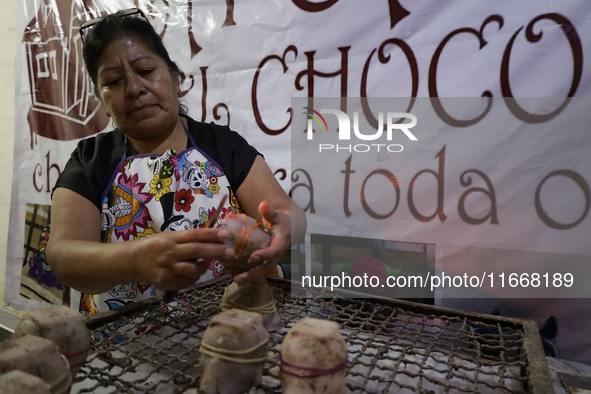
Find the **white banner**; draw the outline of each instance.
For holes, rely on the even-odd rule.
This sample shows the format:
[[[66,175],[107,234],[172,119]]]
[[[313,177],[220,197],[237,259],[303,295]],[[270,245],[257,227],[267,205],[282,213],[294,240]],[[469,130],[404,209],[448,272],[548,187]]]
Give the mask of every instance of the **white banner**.
[[[385,163],[385,156],[376,155],[350,179],[350,217],[344,215],[342,187],[328,209],[325,197],[316,196],[316,213],[308,212],[313,232],[342,236],[361,237],[434,245],[437,262],[446,260],[445,250],[457,261],[458,247],[555,253],[559,255],[588,256],[590,251],[584,235],[589,233],[589,139],[584,132],[567,137],[559,133],[561,116],[577,109],[574,104],[551,106],[539,118],[527,118],[536,111],[517,97],[591,97],[591,75],[584,66],[591,53],[591,5],[585,0],[496,1],[326,0],[229,0],[206,1],[184,0],[23,0],[19,3],[18,26],[15,162],[12,195],[5,301],[13,307],[27,309],[70,300],[68,292],[52,281],[44,262],[51,189],[78,140],[111,128],[93,93],[82,63],[78,24],[100,15],[137,6],[145,11],[164,41],[172,57],[184,72],[183,99],[194,119],[230,125],[262,153],[285,190],[291,190],[290,142],[293,124],[303,108],[291,108],[292,97],[407,97],[406,105],[398,112],[413,112],[411,97],[492,97],[496,106],[477,126],[489,131],[470,134],[465,122],[483,113],[487,99],[474,100],[475,108],[464,117],[446,108],[432,109],[446,127],[417,131],[418,142],[404,142],[405,154],[387,159],[400,188],[399,208],[387,220],[372,218],[381,225],[368,232],[367,220],[354,220],[368,214],[360,202],[360,181]],[[377,187],[386,177],[379,174],[368,181],[366,203],[379,216],[392,211],[395,190]],[[492,218],[490,197],[480,191],[465,195],[469,188],[488,188],[485,179],[471,169],[484,173],[495,190],[496,224]],[[319,184],[344,180],[346,165],[341,154],[326,159],[340,171]],[[485,122],[509,117],[529,128],[524,132]],[[416,180],[414,212],[409,206],[409,185],[414,176],[425,170]],[[339,220],[327,215],[330,210],[338,210]],[[468,222],[485,217],[486,221],[479,225]],[[560,230],[552,223],[568,225]],[[313,176],[323,177],[319,168]],[[536,210],[537,197],[542,210]]]

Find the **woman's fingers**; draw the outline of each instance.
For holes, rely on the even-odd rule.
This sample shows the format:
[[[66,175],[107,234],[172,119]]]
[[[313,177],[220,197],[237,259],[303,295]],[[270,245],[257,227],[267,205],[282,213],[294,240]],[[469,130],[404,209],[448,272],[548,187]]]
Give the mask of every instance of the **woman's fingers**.
[[[279,217],[280,211],[276,210],[276,209],[269,205],[267,201],[262,201],[259,205],[258,210],[262,217],[262,221],[264,225],[269,230],[273,225],[279,221]]]
[[[175,255],[178,260],[195,260],[199,258],[208,259],[216,259],[223,260],[231,258],[235,253],[234,248],[222,244],[208,243],[186,243],[175,246]]]
[[[264,249],[261,249],[253,253],[250,257],[250,261],[254,264],[259,263],[263,261],[272,261],[279,260],[285,252],[285,248],[280,246],[274,246],[272,245]]]
[[[164,279],[160,285],[162,287],[169,289],[183,289],[191,286],[207,271],[207,266],[202,262],[194,261],[196,262],[185,261],[187,262],[178,262],[170,269],[170,276]]]
[[[174,238],[175,244],[175,255],[178,260],[191,260],[199,258],[208,259],[221,259],[230,258],[235,254],[234,249],[221,243],[228,237],[227,231],[223,230],[206,228],[208,229],[196,229],[183,231],[174,233],[170,232]]]
[[[224,241],[228,236],[228,231],[215,228],[197,228],[176,232],[170,232],[166,233],[174,237],[176,242],[181,243],[203,242],[212,243],[219,243]]]
[[[198,261],[192,262],[185,261],[176,263],[171,271],[175,277],[177,276],[184,277],[196,280],[200,278],[204,274],[207,267],[201,262],[196,262]]]
[[[258,263],[262,261],[278,261],[283,255],[289,246],[289,240],[284,237],[281,233],[278,232],[273,235],[270,245],[266,248],[262,249],[256,251],[251,254],[250,259],[252,263]]]
[[[209,259],[224,260],[234,255],[234,250],[221,242],[227,238],[227,232],[219,229],[194,229],[177,232],[169,231],[152,235],[136,242],[146,244],[141,247],[142,253],[137,270],[142,279],[148,282],[164,288],[174,289],[190,286],[205,273],[206,269],[203,263],[197,263],[197,259]]]
[[[272,230],[273,236],[269,247],[253,252],[251,256],[251,262],[256,263],[263,261],[278,261],[289,247],[291,239],[290,238],[291,228],[290,215],[280,210],[276,209],[269,205],[267,201],[263,201],[259,205],[258,209],[263,218],[263,222],[267,228]]]

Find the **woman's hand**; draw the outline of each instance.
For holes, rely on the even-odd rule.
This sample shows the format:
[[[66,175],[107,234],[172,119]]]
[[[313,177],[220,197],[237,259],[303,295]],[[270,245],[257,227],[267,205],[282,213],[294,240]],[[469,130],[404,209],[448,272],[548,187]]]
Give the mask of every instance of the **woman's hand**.
[[[213,228],[200,228],[178,232],[170,231],[154,234],[133,242],[129,246],[135,248],[138,252],[136,260],[136,277],[142,280],[162,288],[174,290],[188,287],[195,283],[207,270],[207,266],[196,259],[226,259],[234,255],[234,249],[221,243],[228,237],[227,231]]]
[[[305,215],[302,209],[296,205],[279,184],[269,167],[261,156],[257,156],[247,176],[235,193],[243,212],[261,222],[272,231],[272,239],[269,247],[252,253],[251,262],[263,262],[258,266],[248,271],[235,277],[235,281],[239,283],[258,280],[263,277],[271,275],[275,269],[281,257],[291,245],[303,241],[307,224]]]
[[[154,234],[137,240],[112,243],[101,243],[101,227],[102,219],[97,207],[87,199],[66,188],[57,188],[54,193],[52,205],[52,222],[51,235],[46,251],[47,261],[60,282],[87,294],[100,294],[119,284],[144,281],[166,289],[176,289],[190,287],[205,272],[205,265],[196,262],[198,258],[211,259],[226,259],[234,255],[234,250],[221,243],[227,236],[226,231],[219,229],[194,229],[176,232],[170,231]]]
[[[255,251],[250,255],[250,260],[253,265],[260,264],[246,272],[235,277],[234,280],[238,283],[243,283],[251,281],[255,281],[263,277],[270,276],[276,268],[279,261],[291,244],[291,214],[275,208],[271,207],[267,201],[264,201],[259,204],[258,211],[262,218],[262,222],[265,229],[271,231],[272,236],[270,245],[266,248]]]

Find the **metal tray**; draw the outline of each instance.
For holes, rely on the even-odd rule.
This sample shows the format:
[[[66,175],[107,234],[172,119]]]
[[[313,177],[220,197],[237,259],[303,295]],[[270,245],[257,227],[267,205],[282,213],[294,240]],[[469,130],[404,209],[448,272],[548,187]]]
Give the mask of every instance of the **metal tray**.
[[[302,289],[298,283],[279,279],[269,279],[276,295],[278,311],[283,323],[282,330],[271,334],[268,359],[265,365],[263,383],[249,393],[280,393],[280,344],[292,325],[305,315],[338,322],[349,349],[349,364],[347,368],[347,392],[355,393],[552,393],[552,385],[537,326],[534,322],[465,312],[399,300],[378,298],[358,299],[355,293],[345,291],[328,293],[325,289]],[[181,292],[173,302],[164,305],[159,296],[86,319],[94,341],[93,350],[74,381],[71,393],[180,393],[199,386],[199,345],[210,318],[220,312],[219,304],[225,287],[231,283],[232,278],[222,277]]]

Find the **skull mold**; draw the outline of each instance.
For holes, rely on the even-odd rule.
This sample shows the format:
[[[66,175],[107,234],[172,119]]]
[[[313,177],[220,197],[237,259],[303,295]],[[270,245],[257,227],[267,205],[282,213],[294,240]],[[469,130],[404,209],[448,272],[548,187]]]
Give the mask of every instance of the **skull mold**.
[[[206,394],[230,394],[247,392],[252,387],[261,383],[264,364],[268,353],[268,334],[262,324],[262,318],[260,314],[236,309],[231,309],[214,316],[211,320],[203,336],[199,363],[201,370],[200,391]]]
[[[223,243],[234,248],[235,252],[235,256],[226,264],[234,268],[245,271],[253,267],[248,263],[250,256],[254,251],[268,247],[271,241],[271,234],[261,228],[261,224],[254,219],[244,214],[238,214],[230,211],[226,215],[222,224],[218,227],[227,231],[229,235]]]
[[[282,393],[287,394],[342,394],[346,392],[345,382],[348,353],[346,343],[340,333],[340,328],[338,323],[330,321],[306,317],[297,322],[286,336],[281,347],[281,372],[280,377],[282,384]]]
[[[241,284],[234,282],[225,289],[221,304],[221,309],[226,310],[234,308],[262,314],[264,328],[268,331],[277,331],[281,326],[281,322],[275,304],[275,300],[273,291],[266,280],[263,278],[257,281]]]

